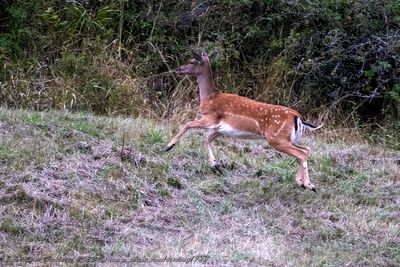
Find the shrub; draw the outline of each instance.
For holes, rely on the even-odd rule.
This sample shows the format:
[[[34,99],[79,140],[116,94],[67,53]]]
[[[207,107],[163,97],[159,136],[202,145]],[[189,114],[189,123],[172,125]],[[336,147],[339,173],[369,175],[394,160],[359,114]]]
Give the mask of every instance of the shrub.
[[[383,2],[372,0],[348,1],[273,1],[184,1],[178,2],[169,0],[157,2],[113,0],[101,1],[42,1],[4,1],[0,14],[7,19],[0,22],[0,62],[3,67],[0,71],[1,84],[0,101],[5,106],[41,109],[55,108],[78,109],[89,109],[97,113],[116,113],[141,114],[167,118],[183,113],[198,96],[194,84],[188,81],[182,82],[168,72],[185,61],[191,49],[206,49],[210,54],[217,86],[224,91],[238,93],[258,100],[292,106],[307,116],[315,117],[319,115],[342,122],[368,123],[395,120],[399,117],[398,103],[400,24],[400,5],[394,0]],[[178,90],[185,94],[177,98]]]

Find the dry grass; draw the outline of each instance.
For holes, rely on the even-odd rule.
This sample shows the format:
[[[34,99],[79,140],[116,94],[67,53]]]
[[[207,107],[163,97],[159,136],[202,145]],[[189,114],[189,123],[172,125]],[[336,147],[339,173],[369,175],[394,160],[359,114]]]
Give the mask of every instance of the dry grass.
[[[294,181],[295,165],[289,157],[282,156],[259,141],[234,141],[222,138],[216,142],[215,151],[225,167],[225,176],[218,176],[209,169],[200,132],[189,134],[170,153],[164,153],[163,148],[178,127],[142,119],[100,117],[84,114],[72,114],[56,112],[38,113],[0,109],[0,262],[7,264],[18,262],[34,262],[41,264],[54,261],[73,262],[133,262],[149,259],[169,264],[178,259],[212,265],[326,266],[396,266],[400,264],[399,206],[400,202],[400,173],[399,152],[378,145],[368,144],[354,134],[350,141],[341,133],[326,130],[317,135],[309,135],[302,141],[315,149],[310,160],[311,177],[320,190],[319,194],[297,188]]]

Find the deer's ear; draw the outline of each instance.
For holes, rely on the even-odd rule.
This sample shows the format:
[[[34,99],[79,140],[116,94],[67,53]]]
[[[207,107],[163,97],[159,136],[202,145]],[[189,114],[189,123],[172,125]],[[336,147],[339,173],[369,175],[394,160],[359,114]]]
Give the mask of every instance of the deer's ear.
[[[206,62],[205,61],[202,56],[192,50],[191,53],[192,53],[192,57],[196,60],[202,63]]]
[[[204,51],[202,51],[201,56],[203,59],[209,61],[209,59],[208,54]]]

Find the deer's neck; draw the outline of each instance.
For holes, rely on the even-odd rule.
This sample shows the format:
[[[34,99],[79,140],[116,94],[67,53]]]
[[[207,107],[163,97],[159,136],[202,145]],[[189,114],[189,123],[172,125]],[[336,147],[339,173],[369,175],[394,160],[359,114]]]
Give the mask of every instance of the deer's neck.
[[[210,72],[209,74],[197,76],[197,80],[199,88],[200,94],[200,99],[201,101],[211,94],[217,92],[217,90],[213,82],[212,76]]]

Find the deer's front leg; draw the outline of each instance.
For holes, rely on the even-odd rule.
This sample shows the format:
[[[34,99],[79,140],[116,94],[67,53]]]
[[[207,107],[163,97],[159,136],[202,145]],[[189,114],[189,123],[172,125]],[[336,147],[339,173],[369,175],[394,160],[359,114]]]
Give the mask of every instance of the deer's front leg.
[[[215,124],[214,122],[208,119],[204,118],[201,118],[203,119],[188,122],[178,133],[168,144],[165,149],[165,151],[167,151],[171,150],[185,132],[189,129],[195,128],[199,128],[204,129],[209,128]]]

